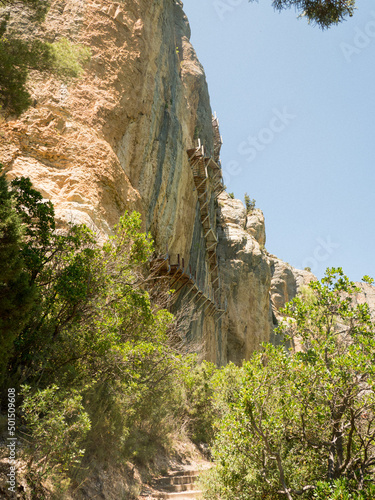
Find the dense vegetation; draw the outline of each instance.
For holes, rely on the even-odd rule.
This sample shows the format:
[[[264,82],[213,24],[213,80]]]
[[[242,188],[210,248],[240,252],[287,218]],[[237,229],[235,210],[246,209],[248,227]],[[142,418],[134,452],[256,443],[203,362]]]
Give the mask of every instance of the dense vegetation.
[[[368,500],[375,498],[375,365],[375,328],[367,304],[356,304],[354,298],[359,289],[343,273],[341,269],[330,269],[321,281],[311,282],[303,296],[293,300],[284,310],[286,319],[278,328],[285,341],[284,348],[265,345],[262,352],[257,353],[237,371],[235,384],[228,400],[229,408],[223,419],[217,422],[217,432],[213,447],[213,456],[217,464],[208,477],[206,487],[206,498],[236,499],[285,498],[291,500],[299,497],[323,500],[349,499]]]
[[[7,387],[15,388],[17,395],[17,428],[25,444],[23,449],[28,462],[29,477],[34,481],[53,475],[60,478],[77,473],[82,459],[87,462],[94,454],[98,459],[125,461],[130,459],[140,462],[151,459],[159,446],[167,446],[170,434],[176,432],[188,421],[189,432],[194,435],[194,412],[190,406],[192,387],[189,381],[197,365],[194,356],[183,356],[183,334],[173,316],[163,307],[171,296],[149,271],[149,261],[153,250],[151,241],[140,231],[141,223],[139,213],[126,214],[121,218],[113,237],[100,246],[93,233],[83,225],[73,225],[64,231],[56,231],[53,206],[34,190],[28,178],[17,178],[9,184],[3,174],[0,178],[0,330],[1,347],[0,370],[2,381],[2,407],[6,409]],[[2,419],[5,431],[6,415]]]
[[[101,246],[94,235],[85,225],[73,225],[65,230],[56,230],[53,205],[43,199],[27,178],[18,178],[9,183],[2,174],[0,181],[0,318],[2,399],[5,405],[8,387],[16,388],[19,429],[25,444],[29,478],[35,482],[52,475],[56,478],[74,477],[93,456],[108,460],[147,462],[161,446],[167,447],[170,433],[182,432],[196,443],[210,444],[215,466],[204,481],[207,499],[309,498],[369,500],[375,496],[374,472],[375,462],[375,351],[374,326],[367,304],[357,304],[355,298],[358,288],[338,269],[328,270],[322,281],[311,282],[302,295],[287,305],[278,333],[284,340],[284,347],[265,346],[240,368],[232,364],[220,369],[207,362],[197,364],[196,358],[183,351],[184,334],[175,318],[164,308],[171,295],[149,271],[149,260],[153,253],[152,242],[142,233],[139,213],[124,214],[112,237]]]

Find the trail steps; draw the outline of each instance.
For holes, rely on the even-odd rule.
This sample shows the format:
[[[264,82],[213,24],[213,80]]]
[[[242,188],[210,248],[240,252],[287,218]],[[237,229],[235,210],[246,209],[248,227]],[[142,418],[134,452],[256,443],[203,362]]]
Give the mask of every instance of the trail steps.
[[[202,499],[202,492],[198,489],[197,482],[202,470],[176,470],[171,472],[167,475],[162,477],[156,478],[152,481],[152,490],[144,490],[141,495],[141,498],[148,500],[159,498],[160,499],[176,499],[180,500],[191,499]]]

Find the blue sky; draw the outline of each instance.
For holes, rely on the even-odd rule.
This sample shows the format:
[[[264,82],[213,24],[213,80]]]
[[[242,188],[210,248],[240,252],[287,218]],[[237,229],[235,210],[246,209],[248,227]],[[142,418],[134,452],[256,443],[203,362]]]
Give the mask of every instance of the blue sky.
[[[354,17],[326,31],[308,25],[305,19],[298,19],[295,10],[275,12],[269,0],[250,3],[246,0],[185,0],[184,9],[190,21],[193,44],[206,72],[212,107],[217,113],[223,138],[222,163],[227,190],[242,200],[246,191],[266,216],[267,250],[298,268],[309,266],[320,279],[326,267],[341,266],[350,279],[359,280],[366,274],[375,277],[375,205],[374,198],[375,176],[375,5],[373,0],[359,0]]]

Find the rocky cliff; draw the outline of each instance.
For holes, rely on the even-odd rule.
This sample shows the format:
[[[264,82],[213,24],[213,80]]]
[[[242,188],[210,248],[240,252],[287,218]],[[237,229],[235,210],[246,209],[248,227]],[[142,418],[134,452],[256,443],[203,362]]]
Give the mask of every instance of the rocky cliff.
[[[139,210],[143,216],[144,228],[155,239],[157,268],[169,277],[179,292],[178,305],[189,304],[193,306],[189,337],[203,346],[205,357],[221,365],[229,361],[240,362],[263,342],[271,339],[279,308],[297,293],[299,285],[313,277],[309,273],[297,271],[266,252],[264,217],[259,209],[247,214],[241,201],[231,199],[223,190],[219,155],[221,142],[217,119],[213,119],[204,71],[190,42],[190,28],[180,0],[125,0],[120,3],[103,0],[54,0],[42,27],[30,25],[27,12],[12,10],[10,26],[24,36],[43,36],[49,43],[64,38],[90,48],[91,59],[80,79],[63,81],[44,73],[32,72],[29,85],[34,105],[19,118],[9,118],[1,123],[0,158],[10,178],[22,175],[29,176],[44,197],[53,200],[59,222],[86,223],[105,239],[125,210]]]

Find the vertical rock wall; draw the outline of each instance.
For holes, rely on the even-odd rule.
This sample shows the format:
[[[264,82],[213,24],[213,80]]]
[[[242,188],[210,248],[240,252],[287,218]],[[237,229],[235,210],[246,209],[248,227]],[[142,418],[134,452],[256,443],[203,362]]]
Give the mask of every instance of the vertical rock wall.
[[[181,289],[177,305],[184,308],[184,298],[193,305],[188,341],[203,347],[203,356],[219,364],[246,359],[264,341],[271,340],[278,307],[298,290],[295,273],[265,251],[264,217],[258,209],[247,215],[244,206],[224,193],[217,199],[220,190],[219,173],[220,133],[212,123],[212,114],[204,71],[190,42],[190,28],[179,0],[125,0],[120,3],[106,0],[52,0],[46,20],[41,27],[30,22],[27,10],[19,11],[11,9],[10,27],[24,37],[39,36],[52,43],[64,38],[90,48],[91,59],[80,79],[62,80],[45,73],[31,72],[29,83],[34,105],[20,117],[2,118],[0,138],[0,158],[10,178],[22,175],[29,176],[37,189],[54,203],[60,222],[84,222],[105,239],[124,211],[136,209],[142,213],[145,230],[152,234],[159,256],[167,255],[166,266],[175,270]],[[195,164],[194,148],[198,147],[198,138],[203,146],[201,164]],[[199,169],[206,175],[201,186]]]
[[[142,214],[146,231],[152,233],[159,254],[168,253],[172,264],[183,258],[187,269],[195,276],[202,290],[208,289],[210,284],[209,268],[197,194],[186,150],[194,147],[199,136],[207,154],[213,155],[214,144],[211,109],[204,71],[189,40],[190,28],[180,1],[125,0],[120,3],[103,0],[54,0],[42,28],[30,25],[27,12],[11,12],[10,27],[24,37],[43,36],[49,43],[64,38],[91,48],[91,58],[82,77],[75,80],[62,80],[44,73],[32,72],[29,83],[34,105],[18,119],[10,117],[2,125],[0,140],[0,157],[10,178],[21,175],[29,176],[35,187],[54,203],[58,220],[88,224],[105,238],[125,210],[138,209]],[[216,314],[201,315],[191,325],[192,336],[205,347],[205,356],[214,361],[224,362],[218,342],[219,322]],[[210,217],[216,233],[215,197],[210,195]]]

